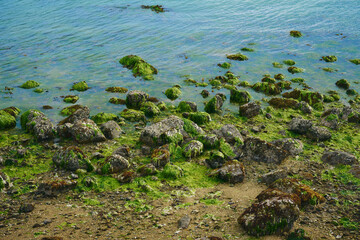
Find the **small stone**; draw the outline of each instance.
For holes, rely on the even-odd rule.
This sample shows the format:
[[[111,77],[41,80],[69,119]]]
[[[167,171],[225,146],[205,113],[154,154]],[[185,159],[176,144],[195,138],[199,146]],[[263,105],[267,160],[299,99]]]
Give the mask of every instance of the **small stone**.
[[[24,213],[28,213],[33,211],[35,207],[33,204],[22,204],[19,209],[19,212]]]
[[[189,227],[191,219],[188,215],[186,215],[182,217],[178,222],[178,228],[185,229]]]

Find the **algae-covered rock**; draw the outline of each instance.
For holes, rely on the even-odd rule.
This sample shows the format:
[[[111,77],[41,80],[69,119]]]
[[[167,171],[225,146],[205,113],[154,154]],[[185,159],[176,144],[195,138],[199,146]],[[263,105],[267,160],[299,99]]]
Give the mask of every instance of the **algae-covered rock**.
[[[242,90],[238,90],[232,89],[230,92],[230,101],[236,103],[242,104],[247,103],[250,101],[251,97],[250,93],[247,91]]]
[[[88,159],[87,157],[80,148],[73,146],[69,146],[71,147],[64,147],[56,151],[52,159],[53,163],[58,167],[71,171],[75,171],[79,169],[83,169],[87,171],[92,171],[94,168],[91,163]]]
[[[163,111],[167,110],[167,107],[165,103],[161,101],[161,102],[158,103],[157,106],[161,111]]]
[[[40,83],[37,82],[32,80],[30,80],[26,82],[21,85],[20,87],[26,89],[36,88],[36,87],[40,86]]]
[[[123,87],[110,87],[106,88],[107,93],[108,92],[115,93],[124,93],[128,92],[128,89]]]
[[[290,108],[296,109],[299,102],[295,100],[291,99],[281,98],[272,98],[268,103],[275,108],[279,108],[283,109]]]
[[[175,180],[176,179],[180,178],[184,176],[184,171],[179,166],[173,165],[170,163],[169,163],[165,165],[162,172],[160,172],[160,175],[162,178]]]
[[[95,122],[89,119],[83,119],[81,120],[75,121],[73,125],[68,125],[69,130],[68,130],[74,140],[80,143],[92,143],[105,141],[106,139],[105,137],[98,126],[97,126]]]
[[[145,120],[145,113],[142,111],[140,111],[132,109],[124,109],[120,114],[120,116],[127,120],[132,122],[143,121]]]
[[[231,63],[225,62],[221,64],[219,62],[218,66],[225,69],[229,69],[231,67]]]
[[[104,174],[107,174],[120,173],[124,171],[129,168],[129,163],[127,159],[120,155],[114,154],[113,154],[106,159],[104,164],[101,168],[101,172]]]
[[[346,92],[347,95],[351,96],[358,95],[358,92],[354,89],[348,89]]]
[[[231,184],[242,183],[245,177],[245,169],[243,164],[242,163],[235,160],[234,160],[226,162],[223,166],[222,166],[218,169],[214,171],[211,175],[217,176],[218,178]]]
[[[288,130],[291,131],[296,132],[294,133],[304,134],[313,126],[313,122],[310,120],[308,120],[300,118],[293,118],[289,124]]]
[[[200,93],[204,99],[205,98],[208,97],[210,95],[209,91],[204,89],[204,91],[203,89],[201,93]]]
[[[179,87],[175,86],[171,88],[170,88],[165,91],[165,95],[166,95],[168,99],[173,100],[177,99],[182,93]]]
[[[285,75],[284,75],[280,73],[275,75],[274,74],[274,78],[277,80],[284,80],[285,79]]]
[[[155,149],[152,154],[151,156],[153,165],[157,168],[161,168],[165,166],[166,164],[170,162],[170,153],[168,150],[159,148],[161,149]]]
[[[339,71],[337,70],[332,68],[326,67],[328,68],[322,68],[322,70],[324,70],[326,72],[330,72],[330,73]]]
[[[79,99],[79,97],[74,95],[67,95],[69,96],[65,96],[63,100],[64,102],[68,103],[72,103],[72,104],[76,103]]]
[[[111,120],[109,121],[104,122],[106,123],[101,124],[100,129],[104,135],[107,139],[114,139],[120,137],[122,131],[120,127],[115,121]]]
[[[301,32],[296,30],[292,30],[291,32],[290,30],[290,36],[298,38],[302,36],[302,33]]]
[[[82,81],[80,82],[74,83],[71,90],[81,91],[85,91],[89,89],[88,84],[87,85],[86,81]]]
[[[9,177],[6,173],[2,172],[0,172],[0,192],[2,192],[2,191],[10,188],[14,185],[11,182],[10,178]]]
[[[78,105],[74,105],[67,107],[66,107],[61,110],[61,114],[67,116],[71,115],[72,114],[79,109],[83,107],[82,105],[76,104]]]
[[[282,68],[283,66],[284,65],[278,62],[274,62],[272,63],[273,67],[278,68]]]
[[[356,157],[353,155],[349,153],[341,151],[325,151],[321,159],[324,163],[328,163],[332,165],[340,165],[338,164],[347,165],[352,165],[358,163],[359,163]]]
[[[37,139],[39,141],[43,141],[53,139],[55,136],[54,132],[55,132],[54,126],[53,125],[49,119],[41,112],[37,110],[32,110],[32,109],[25,112],[21,115],[21,125],[23,129],[29,132],[34,135]]]
[[[202,153],[204,148],[203,144],[199,141],[195,140],[192,140],[183,147],[183,155],[187,158],[192,158],[200,156]]]
[[[333,55],[329,56],[322,56],[322,59],[326,62],[333,62],[337,61],[337,57]]]
[[[349,80],[343,79],[341,79],[336,82],[336,86],[340,87],[338,88],[349,89],[350,85],[351,84],[347,81]]]
[[[203,143],[205,149],[211,149],[218,148],[219,146],[219,142],[218,137],[214,134],[210,134],[206,135],[200,135],[198,138],[199,141]]]
[[[251,87],[251,84],[250,83],[246,81],[241,81],[243,82],[240,82],[239,86],[244,87]]]
[[[314,92],[307,90],[294,89],[293,91],[284,93],[282,96],[285,98],[290,98],[295,99],[299,101],[304,101],[308,103],[312,106],[317,103],[322,102],[323,98],[322,94],[318,93],[319,92]]]
[[[353,63],[357,65],[359,65],[360,63],[360,59],[351,59],[349,60],[352,64]]]
[[[127,108],[132,109],[139,110],[144,103],[148,100],[149,96],[148,94],[142,91],[134,90],[128,93],[126,97],[126,104]]]
[[[103,112],[99,113],[91,117],[91,121],[92,119],[96,124],[100,125],[107,122],[111,120],[117,120],[118,118],[118,116],[112,113],[106,113]]]
[[[181,101],[178,106],[177,110],[182,113],[185,112],[197,112],[197,106],[195,102],[183,101]]]
[[[223,97],[217,94],[206,104],[204,110],[208,113],[216,113],[220,112],[223,104],[225,100]]]
[[[155,12],[157,13],[164,12],[165,12],[165,10],[162,5],[141,5],[141,8],[146,9],[150,9]]]
[[[297,63],[293,60],[289,59],[288,60],[284,60],[283,63],[287,65],[292,66],[296,64]]]
[[[2,111],[4,111],[14,117],[16,117],[21,112],[19,108],[13,106],[9,107],[2,109]]]
[[[231,144],[233,145],[237,143],[239,144],[243,144],[243,138],[238,129],[234,125],[230,124],[227,124],[223,126],[222,125],[221,129],[214,131],[216,135],[220,138],[224,138],[226,142]]]
[[[223,84],[222,83],[220,80],[214,79],[210,79],[209,81],[210,85],[212,85],[214,87],[219,87]]]
[[[271,76],[264,76],[266,77],[262,78],[261,82],[275,83],[277,81],[275,79],[270,77]]]
[[[204,112],[193,112],[189,114],[189,119],[197,124],[202,125],[207,123],[211,121],[211,117],[208,113]]]
[[[7,112],[3,110],[0,110],[0,130],[10,129],[15,127],[16,125],[16,121],[15,117],[10,114]]]
[[[287,151],[290,155],[295,156],[299,154],[303,151],[303,144],[300,140],[296,139],[288,138],[284,138],[282,139],[278,139],[271,142],[270,143],[278,147],[283,150]]]
[[[238,54],[227,55],[227,58],[232,60],[243,61],[248,60],[248,57],[247,56],[240,53],[236,53]]]
[[[330,132],[327,128],[323,127],[316,126],[312,126],[306,133],[306,137],[314,141],[325,141],[331,139],[332,136]]]
[[[236,155],[235,155],[233,147],[228,143],[226,142],[224,138],[221,138],[219,141],[219,150],[223,153],[225,157],[229,159],[233,159]]]
[[[114,97],[110,99],[109,102],[113,104],[120,105],[126,105],[126,100],[119,98]]]
[[[293,67],[289,67],[288,70],[288,72],[292,73],[290,74],[300,73],[304,72],[304,69],[292,66]]]
[[[278,85],[273,83],[265,82],[258,82],[260,83],[255,83],[252,87],[255,91],[262,92],[269,95],[276,95],[281,93],[282,91],[282,90],[281,86]]]
[[[340,96],[336,91],[330,91],[330,93],[323,96],[323,101],[326,102],[332,102],[339,101],[341,97]]]
[[[142,111],[145,113],[145,116],[150,117],[154,117],[160,114],[161,112],[159,108],[152,102],[145,102],[140,109]]]
[[[245,47],[240,49],[242,50],[240,51],[250,52],[254,52],[255,50],[251,48]]]
[[[158,70],[154,67],[148,63],[144,61],[141,57],[134,55],[129,55],[120,59],[120,64],[129,69],[132,69],[133,74],[135,77],[140,76],[144,78],[146,80],[151,80],[153,79],[153,75],[158,73]]]
[[[261,110],[261,106],[258,104],[254,102],[251,102],[240,106],[239,109],[239,115],[244,117],[251,118],[260,114]]]
[[[33,92],[38,93],[43,93],[45,90],[42,88],[37,88],[33,90]]]
[[[223,165],[226,161],[225,157],[223,153],[217,150],[215,150],[210,152],[210,158],[208,159],[206,159],[206,163],[213,169],[219,168],[223,166]]]

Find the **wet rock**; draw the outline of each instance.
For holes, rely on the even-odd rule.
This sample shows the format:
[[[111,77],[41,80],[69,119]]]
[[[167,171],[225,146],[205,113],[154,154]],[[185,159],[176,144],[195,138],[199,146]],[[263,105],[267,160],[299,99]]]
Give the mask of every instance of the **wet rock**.
[[[290,92],[286,92],[283,94],[281,95],[285,98],[290,98],[295,99],[300,101],[304,101],[311,105],[312,106],[317,103],[322,102],[323,98],[322,94],[318,93],[319,92],[314,92],[307,90],[294,89],[294,90]]]
[[[125,170],[129,168],[129,164],[128,160],[121,156],[116,154],[113,154],[107,158],[104,164],[101,168],[101,172],[104,174],[120,173]]]
[[[149,96],[148,94],[142,91],[137,90],[133,90],[128,93],[126,97],[126,104],[127,108],[132,109],[139,110],[144,103],[148,100]]]
[[[50,120],[41,112],[37,110],[29,110],[25,112],[24,112],[21,117],[21,125],[23,129],[29,132],[35,136],[38,141],[44,141],[53,139],[55,137],[54,132],[54,127]]]
[[[333,108],[326,111],[321,115],[321,119],[320,121],[321,125],[328,127],[332,129],[336,129],[338,128],[340,123],[339,119],[340,113],[341,115],[341,110],[337,108]]]
[[[290,99],[282,98],[272,98],[268,103],[275,108],[279,108],[283,109],[290,108],[296,109],[298,105],[298,101]]]
[[[185,229],[189,227],[191,219],[188,215],[183,216],[180,220],[179,218],[178,224],[178,228],[183,229]]]
[[[201,155],[203,151],[203,145],[200,141],[194,140],[191,141],[183,147],[183,155],[187,158],[193,158],[197,157]]]
[[[254,102],[250,102],[250,103],[245,104],[239,107],[239,112],[240,116],[247,117],[247,118],[251,118],[260,114],[261,110],[261,106],[258,104]]]
[[[349,153],[341,151],[327,151],[326,153],[325,151],[321,159],[324,163],[328,163],[332,165],[336,165],[340,164],[345,165],[352,165],[358,163],[358,162],[357,158],[353,155]]]
[[[130,158],[131,156],[131,148],[129,146],[125,145],[122,146],[113,151],[112,155],[119,155],[125,158]]]
[[[215,131],[216,135],[220,138],[223,137],[228,143],[233,144],[237,143],[242,144],[243,142],[243,138],[239,131],[234,125],[230,124],[226,124],[219,130]]]
[[[2,111],[3,111],[9,114],[14,117],[17,117],[21,111],[20,110],[19,108],[12,106],[10,107],[9,107],[2,109]],[[0,111],[1,112],[1,109]]]
[[[345,79],[341,79],[336,82],[336,86],[340,87],[338,88],[349,89],[350,85],[350,83]]]
[[[305,134],[313,125],[312,121],[303,119],[301,118],[293,118],[289,124],[288,129],[290,130],[288,131],[293,131],[293,132],[301,134]]]
[[[217,150],[215,150],[210,152],[210,158],[208,159],[206,159],[206,163],[213,169],[219,168],[222,167],[225,162],[226,162],[225,157],[223,153]]]
[[[219,62],[218,66],[225,69],[229,69],[231,67],[231,63],[225,62],[221,64]]]
[[[233,60],[241,61],[245,61],[249,59],[248,58],[247,56],[240,53],[236,53],[238,54],[227,55],[227,58]]]
[[[299,154],[303,151],[303,144],[300,140],[289,138],[283,138],[285,139],[280,139],[272,141],[271,144],[273,144],[278,147],[288,152],[290,155],[295,156]]]
[[[79,92],[85,91],[89,89],[88,84],[84,81],[80,81],[82,82],[77,82],[73,84],[72,89],[69,90],[73,91],[71,90],[81,91]]]
[[[3,110],[0,110],[0,130],[4,130],[8,129],[15,128],[16,124],[16,118],[7,112]]]
[[[324,127],[312,126],[306,133],[307,138],[308,138],[314,141],[325,141],[330,139],[332,135],[328,129]]]
[[[79,97],[75,95],[68,95],[64,97],[63,101],[67,103],[72,103],[72,104],[76,103],[79,99]]]
[[[152,102],[145,102],[141,107],[141,112],[142,110],[145,114],[145,116],[150,117],[148,118],[153,117],[154,117],[160,114],[161,112],[159,108]]]
[[[254,138],[250,137],[244,141],[244,145],[242,149],[242,153],[244,154],[244,158],[245,158],[251,161],[255,161],[262,162],[279,164],[287,157],[288,157],[290,153],[282,149],[271,143],[269,143],[265,141],[258,138]]]
[[[88,171],[92,171],[93,167],[90,161],[88,160],[86,155],[79,148],[74,146],[69,146],[71,147],[65,147],[60,149],[56,151],[52,159],[53,163],[58,167],[68,170],[73,171],[75,171],[79,169],[83,169]]]
[[[32,80],[30,80],[26,82],[21,85],[20,87],[26,89],[36,88],[36,87],[40,86],[40,83],[37,82]]]
[[[80,143],[92,143],[106,141],[106,138],[94,121],[93,121],[89,119],[83,119],[76,122],[72,125],[73,126],[69,125],[66,127],[70,127],[69,132],[72,138],[76,141]]]
[[[284,80],[285,79],[285,75],[284,75],[280,73],[280,74],[273,75],[275,76],[273,77],[277,80]]]
[[[303,101],[301,102],[297,105],[297,109],[298,107],[303,113],[307,114],[311,114],[313,110],[312,108],[307,102]]]
[[[118,116],[114,114],[110,113],[106,113],[102,112],[97,114],[96,115],[91,117],[91,121],[92,119],[96,124],[100,125],[112,120],[118,120]]]
[[[182,93],[180,89],[181,88],[177,86],[173,86],[175,87],[170,88],[165,91],[165,95],[166,95],[168,99],[172,100],[172,101],[178,98]]]
[[[6,190],[12,187],[14,185],[11,182],[10,178],[9,177],[6,173],[2,172],[0,172],[0,192],[4,190]]]
[[[217,113],[221,112],[221,109],[225,100],[223,97],[217,94],[205,105],[205,111],[208,113]]]
[[[218,137],[214,134],[209,134],[211,135],[203,135],[199,136],[198,140],[203,143],[205,149],[213,149],[218,147],[219,145],[219,141]]]
[[[333,55],[329,56],[322,56],[322,59],[326,62],[333,62],[337,61],[337,57]]]
[[[61,193],[69,191],[75,189],[77,185],[77,181],[73,180],[67,180],[60,179],[56,180],[50,181],[40,183],[38,188],[36,192],[36,195],[41,195],[45,197],[54,197]]]
[[[147,80],[152,80],[154,75],[158,73],[158,70],[140,57],[135,55],[129,55],[120,59],[120,64],[129,69],[132,69],[133,74],[135,77],[140,76],[144,79]],[[153,9],[160,9],[157,7]],[[128,108],[130,108],[129,105]]]
[[[151,155],[153,165],[157,168],[163,168],[166,164],[170,162],[170,153],[168,150],[164,149],[155,149],[152,154],[152,157]]]
[[[354,64],[359,65],[360,63],[360,59],[350,59],[349,61]]]
[[[107,87],[105,91],[113,93],[124,93],[128,92],[128,89],[123,87]]]
[[[162,5],[141,5],[141,8],[146,9],[150,9],[155,12],[157,13],[164,12],[165,12],[165,10]]]
[[[69,123],[73,124],[76,122],[80,120],[87,119],[90,117],[90,110],[87,106],[77,105],[73,105],[74,108],[71,110],[69,110],[69,114],[65,114],[70,116],[64,119],[65,120],[60,121],[59,125],[64,125],[62,124]]]
[[[242,90],[231,89],[230,92],[230,102],[238,103],[241,104],[248,103],[250,101],[251,97],[250,93],[246,91]]]
[[[109,103],[115,104],[118,105],[126,105],[126,100],[119,98],[113,97],[109,99]]]
[[[301,32],[296,30],[292,30],[291,32],[290,30],[290,36],[298,38],[302,36],[302,33]]]
[[[269,185],[279,179],[282,179],[287,177],[287,171],[283,169],[279,169],[281,170],[276,170],[269,172],[265,174],[260,177],[261,182],[266,183],[264,184]]]
[[[234,160],[226,162],[221,168],[220,168],[214,171],[211,175],[217,176],[220,180],[226,181],[232,184],[244,182],[243,181],[245,177],[245,169],[243,164],[235,160]]]
[[[192,112],[194,113],[189,113],[188,117],[189,119],[197,124],[202,125],[207,123],[211,121],[211,116],[206,112]]]
[[[197,104],[193,102],[185,101],[181,101],[178,106],[178,108],[177,108],[179,112],[183,113],[184,112],[197,112]]]
[[[201,94],[203,98],[205,98],[209,96],[210,95],[209,91],[208,91],[204,89],[205,90],[202,90]]]
[[[259,92],[263,92],[264,94],[271,95],[276,95],[281,93],[282,91],[282,87],[278,84],[271,83],[267,82],[257,82],[259,83],[255,83],[252,87],[255,91]]]
[[[280,234],[290,230],[300,214],[300,211],[298,207],[290,197],[275,197],[270,199],[267,199],[259,203],[255,203],[244,211],[244,213],[238,218],[238,222],[245,230],[249,235],[257,236],[261,236],[273,234]]]
[[[100,126],[100,129],[107,139],[114,139],[120,137],[122,131],[120,127],[115,121],[112,120],[105,123]]]
[[[22,213],[29,213],[33,211],[35,207],[34,205],[29,203],[24,203],[26,204],[22,204],[19,209],[19,212]]]
[[[140,111],[132,109],[124,109],[120,114],[120,116],[127,120],[131,122],[145,121],[145,113],[142,111]]]

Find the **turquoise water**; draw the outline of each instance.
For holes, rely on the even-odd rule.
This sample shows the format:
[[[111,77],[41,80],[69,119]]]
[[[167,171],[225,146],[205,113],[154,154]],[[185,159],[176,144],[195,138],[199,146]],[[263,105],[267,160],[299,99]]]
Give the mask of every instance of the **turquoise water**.
[[[56,121],[62,118],[58,112],[67,105],[59,96],[77,93],[80,97],[78,103],[89,106],[94,114],[101,111],[118,113],[125,107],[108,103],[109,99],[114,96],[125,98],[125,94],[105,93],[105,88],[111,86],[119,86],[147,91],[152,96],[168,101],[163,93],[169,87],[175,84],[182,84],[183,99],[196,101],[202,110],[204,100],[199,94],[203,88],[185,85],[183,81],[187,75],[198,81],[226,73],[216,65],[226,60],[226,54],[237,53],[249,43],[254,43],[255,53],[244,53],[249,57],[249,61],[241,62],[232,62],[231,70],[242,79],[254,83],[260,81],[262,75],[284,73],[288,80],[294,77],[303,77],[312,88],[324,93],[328,90],[336,89],[335,82],[342,78],[347,78],[359,93],[360,87],[353,81],[360,81],[360,66],[347,61],[353,58],[360,58],[360,28],[358,19],[360,14],[360,4],[358,0],[301,0],[297,1],[273,0],[241,0],[225,1],[201,0],[132,1],[79,0],[75,1],[15,0],[0,0],[0,91],[6,87],[14,87],[13,94],[0,93],[0,109],[9,106],[16,106],[24,110],[31,108],[41,109],[43,105],[52,105],[54,110],[46,110],[46,114]],[[146,81],[133,77],[130,71],[122,67],[117,61],[122,57],[130,54],[138,55],[160,70],[154,81]],[[304,73],[292,75],[285,68],[279,69],[271,67],[273,61],[281,62],[286,59],[292,59],[298,62],[296,66],[306,69]],[[34,80],[41,83],[41,87],[49,91],[40,94],[17,87],[27,80]],[[86,80],[92,89],[81,93],[69,91],[73,82]],[[168,12],[157,14],[151,11],[139,8],[143,4],[163,4]],[[324,55],[336,55],[339,60],[334,63],[327,63],[318,60]],[[305,36],[298,39],[289,37],[289,30],[300,30]],[[323,72],[322,67],[331,67],[339,70],[335,73]],[[250,91],[255,99],[262,99],[264,95]],[[237,112],[237,106],[227,103],[225,107]],[[340,90],[344,102],[349,100],[344,91]],[[229,94],[229,90],[223,89],[218,91]],[[211,91],[211,85],[206,88]]]

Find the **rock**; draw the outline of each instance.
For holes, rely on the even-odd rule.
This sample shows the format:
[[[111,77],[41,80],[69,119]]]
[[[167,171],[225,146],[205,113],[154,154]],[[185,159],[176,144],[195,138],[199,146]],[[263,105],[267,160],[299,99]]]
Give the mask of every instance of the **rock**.
[[[36,88],[37,87],[41,85],[37,82],[32,80],[30,80],[26,82],[21,85],[20,87],[26,89]]]
[[[192,112],[191,114],[190,112],[188,117],[189,119],[197,124],[202,125],[207,123],[211,121],[211,116],[206,112]]]
[[[152,164],[145,164],[147,165],[143,165],[138,168],[137,171],[138,172],[140,176],[145,177],[151,175],[156,175],[157,173],[156,167]]]
[[[250,101],[251,97],[250,93],[248,91],[232,89],[230,91],[230,102],[238,103],[241,104],[248,103]]]
[[[239,112],[240,116],[247,117],[247,118],[251,118],[260,114],[261,110],[261,106],[258,104],[254,102],[250,102],[250,103],[245,104],[239,107]]]
[[[337,57],[333,55],[329,56],[322,56],[322,59],[326,62],[333,62],[337,61]]]
[[[8,107],[1,110],[9,114],[14,117],[17,117],[19,115],[20,111],[20,109],[16,107],[13,106],[9,107]],[[0,109],[0,113],[1,115],[1,111]]]
[[[285,98],[290,98],[295,99],[299,101],[304,101],[311,105],[312,106],[323,101],[323,95],[317,92],[314,92],[307,90],[294,89],[294,90],[290,92],[286,92],[283,94],[281,95]]]
[[[259,202],[266,201],[264,200],[275,198],[273,197],[284,198],[290,198],[300,209],[301,204],[301,200],[298,195],[297,195],[293,193],[289,194],[290,193],[286,193],[277,189],[270,188],[266,188],[268,189],[264,190],[256,197]]]
[[[107,139],[114,139],[120,137],[122,131],[120,127],[115,121],[112,120],[105,123],[100,126],[100,129]]]
[[[155,149],[152,154],[152,157],[151,155],[153,165],[157,168],[163,168],[166,164],[170,162],[170,153],[168,150],[164,149]]]
[[[203,143],[205,149],[213,149],[219,147],[219,140],[217,136],[213,134],[209,134],[211,135],[203,135],[199,136],[198,140]]]
[[[72,89],[69,90],[73,91],[72,90],[80,91],[82,91],[80,92],[85,91],[89,89],[88,84],[84,81],[80,81],[82,82],[77,82],[73,84]]]
[[[177,99],[182,93],[179,87],[177,86],[173,86],[175,87],[170,88],[165,91],[165,95],[166,95],[168,99],[173,100]]]
[[[290,36],[298,38],[302,36],[302,33],[299,31],[293,30],[291,31],[290,32]]]
[[[135,55],[129,55],[120,59],[119,62],[121,64],[125,67],[129,69],[132,69],[133,74],[135,77],[140,76],[144,79],[146,80],[150,80],[154,79],[153,76],[154,75],[158,73],[158,70],[140,57]],[[161,9],[157,7],[156,7],[156,9]]]
[[[73,124],[78,121],[80,120],[87,119],[90,117],[90,110],[87,106],[78,105],[74,105],[72,106],[73,108],[68,110],[70,111],[65,114],[70,116],[61,121],[60,122],[58,125],[62,125],[66,123],[70,123]]]
[[[303,113],[307,114],[311,114],[313,110],[312,108],[307,102],[303,101],[301,102],[297,105],[297,109],[298,107]]]
[[[270,163],[280,164],[285,158],[289,156],[290,153],[282,149],[271,143],[269,143],[258,138],[249,137],[244,141],[244,145],[242,149],[242,153],[244,154],[244,158],[248,159],[250,161],[254,161]]]
[[[35,207],[33,204],[28,203],[26,204],[22,204],[19,209],[19,212],[22,213],[28,213],[33,211]]]
[[[230,124],[225,124],[220,130],[216,131],[215,130],[216,135],[220,138],[222,137],[226,140],[225,141],[231,144],[240,143],[238,144],[243,144],[243,138],[239,131],[234,125]]]
[[[119,155],[125,158],[130,158],[131,156],[130,151],[131,153],[131,150],[129,146],[125,145],[122,146],[113,151],[112,155]]]
[[[288,72],[292,74],[299,73],[300,73],[304,71],[304,69],[292,66],[288,68]]]
[[[354,64],[359,65],[360,63],[360,59],[350,59],[349,61]]]
[[[145,116],[150,117],[154,117],[160,114],[161,112],[159,108],[152,102],[145,102],[141,107],[141,112],[142,110],[145,114]]]
[[[235,160],[234,160],[226,162],[221,168],[220,168],[214,171],[211,175],[215,175],[216,176],[220,179],[228,182],[231,184],[239,183],[243,182],[243,181],[245,177],[245,169],[243,164]]]
[[[299,154],[303,151],[303,144],[300,140],[289,138],[283,138],[285,139],[281,139],[275,140],[271,142],[270,143],[288,152],[290,155],[295,156]]]
[[[313,125],[312,121],[303,119],[301,118],[293,118],[289,124],[288,130],[297,133],[301,134],[305,134]]]
[[[349,153],[341,151],[331,151],[333,152],[327,151],[326,153],[325,151],[321,159],[324,163],[328,163],[332,165],[336,165],[340,164],[345,165],[352,165],[358,163],[358,162],[357,158],[353,155]]]
[[[267,199],[259,203],[255,203],[245,210],[243,214],[238,218],[238,222],[245,230],[249,235],[257,236],[261,236],[273,234],[280,234],[290,230],[300,214],[300,211],[298,207],[290,197],[275,197],[270,199]]]
[[[312,126],[307,132],[306,134],[307,138],[308,138],[314,141],[325,141],[330,139],[332,135],[331,134],[329,130],[327,128],[315,126]]]
[[[120,173],[125,170],[129,168],[129,164],[128,160],[121,156],[116,154],[113,154],[107,158],[104,164],[101,168],[101,172],[104,174]]]
[[[193,158],[197,157],[201,155],[203,151],[203,145],[200,141],[194,140],[191,141],[183,147],[183,155],[187,158]]]
[[[279,179],[282,179],[287,177],[287,171],[283,169],[278,170],[272,171],[270,172],[265,174],[260,177],[261,182],[266,183],[264,184],[269,185]]]
[[[14,185],[11,182],[10,178],[9,177],[6,173],[2,172],[0,172],[0,192],[4,190],[6,190],[12,187]]]
[[[74,146],[69,146],[71,147],[64,147],[56,151],[52,159],[52,160],[56,166],[64,169],[72,171],[76,171],[78,169],[84,169],[88,171],[92,171],[94,168],[89,160],[88,160],[86,155],[79,148]]]
[[[328,127],[335,130],[339,127],[340,121],[339,122],[339,117],[341,114],[341,109],[335,108],[334,108],[326,110],[321,116],[321,120],[320,121],[321,125]]]
[[[360,179],[360,165],[353,165],[349,172],[350,173],[355,177]]]
[[[210,152],[210,158],[208,159],[206,159],[206,163],[213,169],[219,168],[222,167],[225,162],[226,162],[225,157],[223,153],[217,150],[215,150]]]
[[[96,124],[95,122],[89,119],[83,119],[76,122],[71,126],[72,125],[68,125],[66,126],[71,128],[67,130],[75,141],[76,141],[80,143],[92,143],[106,141],[106,137],[103,134],[100,129]]]
[[[163,178],[170,179],[176,179],[180,178],[184,176],[184,171],[179,166],[168,163],[163,169],[163,170],[160,174]]]
[[[133,181],[136,176],[136,173],[133,171],[125,171],[121,173],[115,177],[120,183],[129,183]]]
[[[205,98],[209,96],[210,95],[209,91],[208,91],[204,89],[205,90],[202,90],[201,94],[203,98]]]
[[[142,104],[146,102],[148,100],[149,96],[148,94],[142,91],[134,90],[128,93],[126,97],[126,104],[127,108],[132,109],[138,110],[141,108]]]
[[[285,75],[284,75],[280,73],[280,74],[273,75],[275,76],[273,77],[277,80],[284,80],[285,79]]]
[[[77,187],[77,181],[73,180],[69,180],[57,179],[58,180],[49,181],[40,183],[38,188],[36,192],[37,195],[41,195],[45,197],[56,197],[58,194],[72,190]]]
[[[220,112],[222,107],[225,100],[222,96],[218,95],[215,95],[205,106],[204,110],[208,113],[216,113]]]
[[[179,112],[183,113],[184,112],[197,112],[197,104],[193,102],[185,101],[181,101],[178,106],[178,108],[177,108]]]
[[[286,240],[311,240],[311,238],[306,236],[305,235],[305,230],[304,230],[300,228],[301,229],[297,229],[289,234]]]
[[[64,238],[63,237],[55,236],[49,236],[41,238],[41,240],[64,240]]]
[[[79,99],[79,97],[75,95],[68,95],[64,97],[63,101],[67,103],[72,103],[72,104],[76,103]]]
[[[298,101],[290,99],[282,98],[272,98],[268,103],[275,108],[279,108],[283,109],[290,108],[296,109],[298,106]]]
[[[185,229],[189,227],[191,219],[188,215],[186,215],[182,217],[178,222],[178,228],[183,229]]]
[[[92,187],[97,185],[97,183],[96,178],[95,178],[91,176],[88,176],[84,178],[82,182],[86,187]]]
[[[224,62],[220,64],[219,62],[218,66],[225,69],[229,69],[231,67],[231,63],[225,62]]]
[[[257,82],[259,83],[255,83],[252,87],[255,91],[259,92],[263,92],[264,94],[271,95],[276,95],[281,93],[282,91],[282,87],[278,84],[271,83],[267,82]]]
[[[16,118],[7,112],[3,110],[0,110],[0,130],[4,130],[8,129],[15,128],[16,124]]]
[[[341,79],[336,82],[336,86],[340,87],[338,88],[349,89],[350,85],[350,83],[345,79]]]
[[[124,109],[120,114],[120,116],[127,120],[131,122],[144,121],[145,121],[145,113],[142,111],[140,111],[132,109]]]
[[[38,141],[44,141],[53,139],[55,137],[54,132],[54,127],[50,120],[41,112],[37,110],[29,110],[25,112],[24,112],[21,117],[21,125],[23,129],[31,133],[36,137]]]
[[[247,56],[240,53],[236,53],[238,54],[227,55],[227,58],[232,60],[243,61],[248,60],[248,57]]]
[[[100,125],[112,120],[115,121],[113,120],[118,120],[118,116],[114,114],[110,113],[106,113],[102,112],[97,114],[96,115],[91,117],[91,121],[92,119],[96,124]]]

